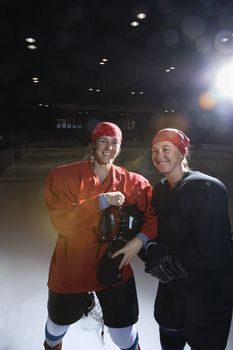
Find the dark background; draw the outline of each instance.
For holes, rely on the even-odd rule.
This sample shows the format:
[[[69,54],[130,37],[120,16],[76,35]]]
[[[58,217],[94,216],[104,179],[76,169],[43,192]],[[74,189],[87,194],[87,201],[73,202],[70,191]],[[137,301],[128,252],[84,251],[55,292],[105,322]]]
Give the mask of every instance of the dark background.
[[[193,143],[233,144],[233,106],[231,100],[217,96],[214,83],[218,69],[232,59],[233,51],[233,2],[220,0],[145,0],[141,1],[127,0],[105,0],[99,1],[83,0],[46,0],[20,1],[0,0],[0,37],[1,41],[0,70],[0,144],[1,148],[28,141],[77,141],[85,145],[89,140],[89,133],[99,120],[112,121],[122,127],[125,141],[150,143],[154,133],[161,127],[178,127],[187,133]],[[29,37],[34,38],[37,48],[33,50],[28,49],[25,39]],[[138,13],[146,13],[146,19],[137,19]],[[136,20],[140,23],[137,27],[132,27],[130,23]],[[104,65],[99,65],[103,58],[109,59]],[[37,77],[39,82],[34,84],[32,77]]]

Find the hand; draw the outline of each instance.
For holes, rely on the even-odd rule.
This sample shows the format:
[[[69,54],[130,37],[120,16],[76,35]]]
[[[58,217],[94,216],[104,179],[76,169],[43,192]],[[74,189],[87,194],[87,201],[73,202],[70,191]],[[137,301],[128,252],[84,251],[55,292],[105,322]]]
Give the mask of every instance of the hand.
[[[141,240],[136,237],[135,236],[132,240],[127,243],[124,247],[117,251],[112,255],[112,258],[114,258],[120,255],[121,254],[123,254],[123,257],[120,263],[119,268],[120,269],[125,265],[129,264],[134,256],[139,252],[142,247],[143,244]]]
[[[117,192],[108,192],[104,194],[107,201],[109,205],[113,206],[117,206],[118,207],[122,206],[125,201],[125,196],[119,191],[115,191]]]

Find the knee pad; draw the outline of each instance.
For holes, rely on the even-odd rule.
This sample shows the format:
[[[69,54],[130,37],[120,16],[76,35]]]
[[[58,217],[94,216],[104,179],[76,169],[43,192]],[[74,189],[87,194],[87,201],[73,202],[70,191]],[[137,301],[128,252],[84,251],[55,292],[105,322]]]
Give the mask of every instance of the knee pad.
[[[137,330],[135,324],[131,326],[122,328],[114,328],[108,327],[108,329],[110,336],[112,340],[120,349],[125,350],[135,350],[137,349],[138,341],[138,335]]]
[[[168,329],[161,326],[159,327],[160,339],[161,345],[163,350],[183,350],[185,346],[186,342],[183,329]]]
[[[48,319],[45,326],[45,336],[46,342],[49,346],[53,347],[62,342],[62,340],[66,333],[69,327],[69,325],[59,325],[55,323],[48,317]]]

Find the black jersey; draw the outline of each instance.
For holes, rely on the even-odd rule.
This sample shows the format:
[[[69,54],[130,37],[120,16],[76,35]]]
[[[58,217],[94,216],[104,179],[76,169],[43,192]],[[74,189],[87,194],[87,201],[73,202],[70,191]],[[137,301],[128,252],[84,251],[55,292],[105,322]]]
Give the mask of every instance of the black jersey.
[[[169,246],[182,260],[185,266],[190,270],[202,270],[218,268],[225,264],[226,259],[230,258],[229,244],[231,236],[231,230],[228,209],[228,198],[226,189],[223,183],[217,179],[197,171],[188,171],[172,190],[166,179],[162,179],[153,189],[153,206],[158,219],[158,242],[162,245]]]

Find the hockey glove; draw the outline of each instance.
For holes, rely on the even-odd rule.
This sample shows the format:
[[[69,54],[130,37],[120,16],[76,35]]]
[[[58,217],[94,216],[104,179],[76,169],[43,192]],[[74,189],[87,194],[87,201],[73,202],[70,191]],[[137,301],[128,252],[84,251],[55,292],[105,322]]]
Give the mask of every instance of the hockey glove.
[[[146,255],[145,272],[149,273],[163,283],[168,283],[174,279],[179,278],[183,278],[188,276],[187,272],[180,261],[171,253],[168,247],[161,247],[155,242],[152,241],[147,244],[146,251]]]
[[[111,241],[101,259],[98,267],[97,274],[98,279],[100,283],[106,286],[111,286],[121,281],[122,277],[122,274],[120,269],[119,271],[119,266],[121,261],[123,257],[123,253],[114,258],[111,258],[112,254],[124,247],[126,243],[124,240],[118,239],[116,239]]]

